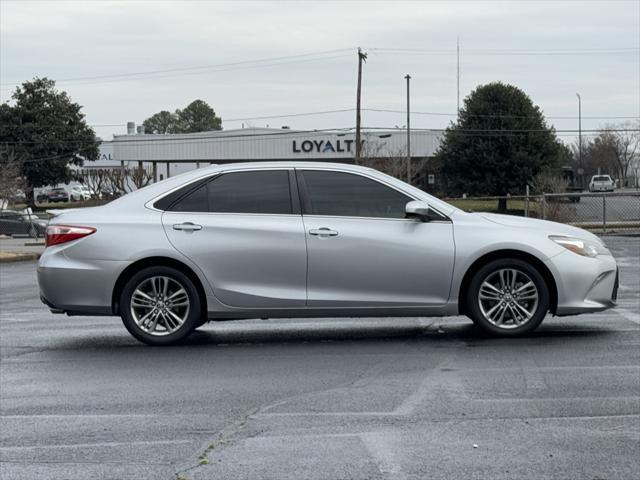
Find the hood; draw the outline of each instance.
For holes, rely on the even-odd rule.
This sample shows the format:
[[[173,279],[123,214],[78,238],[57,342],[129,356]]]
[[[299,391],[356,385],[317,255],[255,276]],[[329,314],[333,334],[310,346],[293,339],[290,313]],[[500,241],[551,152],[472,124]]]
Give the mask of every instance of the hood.
[[[516,228],[523,228],[535,230],[538,232],[543,232],[549,235],[559,235],[570,236],[588,240],[594,240],[603,245],[603,241],[593,234],[583,229],[569,225],[550,221],[526,217],[522,217],[510,215],[487,213],[475,213],[475,214],[490,222],[507,227]]]

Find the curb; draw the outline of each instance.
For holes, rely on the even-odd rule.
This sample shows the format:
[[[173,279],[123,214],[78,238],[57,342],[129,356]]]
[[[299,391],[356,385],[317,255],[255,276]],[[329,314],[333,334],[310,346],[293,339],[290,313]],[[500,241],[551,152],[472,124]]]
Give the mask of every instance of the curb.
[[[39,260],[41,253],[18,253],[11,256],[6,257],[4,256],[0,256],[0,264],[28,261]]]

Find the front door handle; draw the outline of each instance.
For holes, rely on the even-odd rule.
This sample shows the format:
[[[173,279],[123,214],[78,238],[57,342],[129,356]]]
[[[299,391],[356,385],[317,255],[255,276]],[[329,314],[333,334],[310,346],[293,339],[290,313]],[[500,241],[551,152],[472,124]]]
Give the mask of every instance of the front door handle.
[[[309,230],[309,234],[311,235],[324,237],[329,236],[337,236],[338,232],[329,228],[325,227],[321,227],[323,228]]]
[[[178,224],[174,224],[173,227],[174,230],[189,231],[194,231],[201,230],[203,226],[195,224],[191,222],[186,222],[184,223]]]

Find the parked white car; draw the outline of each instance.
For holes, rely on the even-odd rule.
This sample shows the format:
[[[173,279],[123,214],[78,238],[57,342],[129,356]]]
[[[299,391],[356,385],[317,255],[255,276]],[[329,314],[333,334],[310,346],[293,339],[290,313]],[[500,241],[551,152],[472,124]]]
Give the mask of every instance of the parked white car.
[[[589,192],[610,192],[614,191],[615,185],[613,179],[608,175],[594,175],[591,179],[589,186]]]
[[[70,201],[85,201],[91,199],[91,193],[89,189],[85,186],[73,186],[70,191]]]

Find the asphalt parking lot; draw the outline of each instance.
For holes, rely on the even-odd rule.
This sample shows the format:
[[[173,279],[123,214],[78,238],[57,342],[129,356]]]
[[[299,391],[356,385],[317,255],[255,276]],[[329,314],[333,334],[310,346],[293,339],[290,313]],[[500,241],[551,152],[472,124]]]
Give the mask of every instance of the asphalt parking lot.
[[[69,317],[51,314],[38,300],[34,262],[0,265],[0,479],[13,479],[509,479],[638,479],[640,470],[640,238],[608,236],[607,240],[622,269],[618,308],[612,311],[560,319],[550,318],[531,336],[518,339],[491,339],[480,334],[464,319],[347,319],[243,321],[208,325],[195,334],[186,345],[168,348],[145,347],[131,338],[117,318]]]

